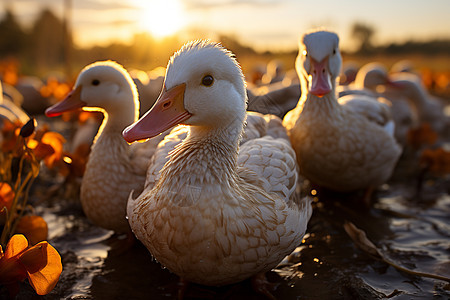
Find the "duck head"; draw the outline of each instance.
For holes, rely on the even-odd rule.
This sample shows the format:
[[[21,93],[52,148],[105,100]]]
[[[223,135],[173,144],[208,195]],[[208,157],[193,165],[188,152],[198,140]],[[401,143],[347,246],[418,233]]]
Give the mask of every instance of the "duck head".
[[[339,50],[339,39],[337,34],[327,31],[313,31],[304,35],[300,41],[299,46],[299,53],[296,60],[296,69],[302,83],[302,89],[307,90],[312,94],[321,97],[329,93],[334,89],[336,78],[340,74],[342,63],[342,59]]]
[[[359,88],[366,88],[370,90],[375,91],[377,86],[381,85],[385,85],[389,83],[388,72],[385,66],[379,63],[375,62],[371,62],[361,67],[356,76],[355,81],[355,85]]]
[[[130,142],[151,138],[178,124],[187,125],[209,129],[225,128],[236,121],[244,123],[247,100],[244,77],[240,67],[233,55],[219,44],[206,41],[194,41],[185,45],[170,58],[167,68],[162,92],[152,108],[137,122],[126,128],[123,132],[124,139]]]
[[[99,61],[85,67],[78,76],[73,89],[64,100],[46,109],[46,115],[50,117],[57,116],[65,112],[79,109],[88,110],[103,110],[109,113],[117,112],[117,114],[124,115],[126,111],[130,111],[130,114],[134,114],[136,120],[138,117],[139,101],[136,87],[129,73],[118,63],[111,61]]]

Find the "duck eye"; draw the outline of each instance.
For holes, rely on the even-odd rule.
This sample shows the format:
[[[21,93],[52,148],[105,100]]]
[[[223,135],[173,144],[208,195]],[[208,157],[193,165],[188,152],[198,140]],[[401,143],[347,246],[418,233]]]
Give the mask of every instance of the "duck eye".
[[[213,84],[214,80],[214,78],[210,75],[205,75],[202,80],[202,85],[207,86],[211,86]]]
[[[98,79],[94,79],[93,81],[92,79],[92,85],[96,86],[100,84],[100,81]]]

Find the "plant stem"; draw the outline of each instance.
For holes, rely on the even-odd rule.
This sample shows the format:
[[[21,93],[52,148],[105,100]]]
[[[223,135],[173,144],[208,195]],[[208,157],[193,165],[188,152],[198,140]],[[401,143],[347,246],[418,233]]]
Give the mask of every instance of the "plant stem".
[[[441,280],[445,281],[450,282],[450,278],[444,276],[428,273],[420,272],[411,270],[398,265],[395,263],[385,258],[383,254],[382,256],[382,260],[386,263],[390,265],[400,271],[416,276],[425,277]]]

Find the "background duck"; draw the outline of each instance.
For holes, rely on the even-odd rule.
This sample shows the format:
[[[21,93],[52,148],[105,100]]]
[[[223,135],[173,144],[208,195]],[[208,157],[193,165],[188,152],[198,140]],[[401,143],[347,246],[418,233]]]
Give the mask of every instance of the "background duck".
[[[391,116],[395,124],[394,132],[394,136],[397,142],[402,146],[406,146],[408,133],[417,123],[414,114],[413,109],[408,100],[402,87],[390,80],[387,69],[383,64],[376,62],[371,62],[361,67],[357,73],[355,81],[348,86],[339,86],[337,87],[339,97],[338,102],[342,98],[348,95],[362,95],[370,97],[374,100],[388,105]]]
[[[62,101],[46,109],[46,116],[56,116],[64,112],[80,108],[91,111],[101,111],[104,115],[104,120],[94,140],[81,184],[81,191],[80,198],[83,209],[87,217],[98,226],[121,233],[130,231],[126,216],[126,204],[129,193],[133,190],[141,192],[144,186],[146,173],[150,158],[153,154],[160,139],[155,139],[148,143],[139,143],[129,146],[123,139],[121,133],[124,128],[138,119],[139,109],[139,101],[136,87],[127,71],[118,63],[111,61],[100,61],[87,66],[80,72],[72,92]]]
[[[286,139],[267,136],[251,139],[239,147],[246,117],[246,92],[242,71],[232,55],[218,44],[202,41],[195,41],[187,44],[171,57],[168,65],[163,92],[153,108],[136,123],[124,130],[124,137],[129,142],[154,136],[178,123],[187,125],[188,133],[186,138],[169,153],[170,157],[159,172],[159,177],[153,188],[145,191],[136,199],[129,199],[127,212],[132,230],[160,263],[185,280],[206,285],[219,286],[238,282],[250,277],[258,278],[275,266],[301,242],[312,211],[309,200],[297,198],[295,191],[298,177],[294,151]]]
[[[449,119],[444,112],[444,100],[431,96],[424,86],[420,77],[411,71],[406,71],[391,73],[380,63],[373,62],[363,66],[358,73],[354,84],[355,88],[343,93],[348,94],[357,93],[358,89],[375,95],[384,97],[388,100],[396,126],[395,137],[402,145],[406,144],[408,132],[412,129],[417,128],[422,124],[428,123],[432,129],[440,135],[448,136],[448,129]],[[399,66],[394,69],[398,69],[406,63],[402,62]],[[412,70],[404,66],[401,70],[406,69]]]
[[[2,82],[0,80],[0,118],[3,119],[3,118],[8,120],[13,123],[17,121],[18,121],[22,124],[25,124],[29,119],[29,117],[27,113],[21,108],[19,104],[18,104],[8,97],[8,95],[3,92]]]
[[[362,189],[369,191],[373,188],[385,182],[390,177],[402,150],[389,132],[385,130],[384,125],[373,121],[373,115],[368,119],[368,114],[354,109],[354,105],[340,104],[337,99],[336,90],[336,80],[341,68],[342,60],[339,50],[339,39],[336,34],[328,31],[313,31],[304,35],[300,41],[299,54],[296,61],[296,68],[301,81],[302,89],[302,96],[296,108],[287,113],[283,121],[297,155],[301,173],[315,184],[337,191],[347,192]],[[370,105],[383,105],[376,100]],[[378,119],[388,121],[384,115]]]
[[[165,70],[166,69],[162,67],[158,67],[154,69],[146,72],[146,71],[135,69],[130,70],[129,72],[138,90],[140,103],[140,116],[150,109],[158,97],[160,92],[163,85]]]
[[[444,114],[444,101],[429,94],[419,77],[413,73],[405,72],[390,74],[388,79],[400,88],[403,94],[408,100],[419,123],[428,123],[434,131],[435,131],[440,135],[448,138],[450,135],[449,127],[450,123],[450,118]]]

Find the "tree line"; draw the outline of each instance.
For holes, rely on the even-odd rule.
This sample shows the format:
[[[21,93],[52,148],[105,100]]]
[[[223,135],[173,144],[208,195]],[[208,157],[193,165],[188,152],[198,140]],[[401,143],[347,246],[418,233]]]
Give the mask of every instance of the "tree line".
[[[425,41],[414,41],[412,40],[401,43],[390,43],[386,45],[374,46],[373,42],[373,38],[376,33],[375,27],[361,22],[355,22],[351,29],[351,35],[358,44],[358,47],[354,54],[368,55],[376,53],[379,54],[423,54],[427,55],[446,54],[450,53],[450,39],[440,39]]]

